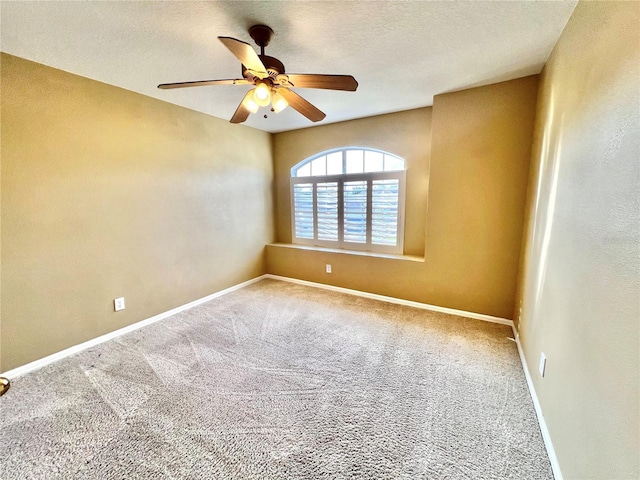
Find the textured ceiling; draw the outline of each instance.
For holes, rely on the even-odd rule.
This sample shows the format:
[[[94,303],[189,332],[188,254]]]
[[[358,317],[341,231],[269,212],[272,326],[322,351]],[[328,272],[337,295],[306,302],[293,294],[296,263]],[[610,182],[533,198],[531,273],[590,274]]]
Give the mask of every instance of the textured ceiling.
[[[229,120],[249,87],[229,85],[158,91],[158,83],[241,77],[239,61],[217,40],[217,36],[229,36],[253,43],[246,30],[253,24],[263,23],[272,27],[276,33],[265,53],[281,60],[289,73],[352,74],[360,84],[357,92],[301,89],[296,90],[328,115],[322,124],[432,105],[435,94],[507,80],[539,72],[578,1],[446,1],[328,1],[90,2],[16,2],[0,1],[1,51]],[[265,108],[244,124],[273,133],[315,125],[290,108],[264,119]]]

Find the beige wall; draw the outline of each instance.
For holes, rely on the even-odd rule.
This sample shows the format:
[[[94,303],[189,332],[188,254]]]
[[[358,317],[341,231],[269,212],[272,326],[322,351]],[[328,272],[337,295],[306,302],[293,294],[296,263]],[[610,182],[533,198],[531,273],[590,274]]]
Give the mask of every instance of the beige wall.
[[[542,74],[532,159],[531,180],[516,319],[520,315],[519,330],[522,344],[564,479],[636,479],[640,477],[639,359],[640,317],[640,90],[639,55],[640,5],[636,2],[580,2],[548,61]],[[548,357],[544,379],[538,374],[537,367],[541,351]]]
[[[2,372],[265,273],[263,245],[273,241],[271,135],[104,84],[3,54],[2,58],[2,192],[2,303]],[[125,295],[127,310],[113,313],[113,298]]]
[[[531,138],[536,105],[537,76],[436,96],[433,107],[277,134],[273,136],[277,199],[276,220],[278,242],[291,243],[289,183],[290,168],[303,159],[325,149],[354,145],[378,148],[400,155],[407,160],[407,212],[405,228],[405,255],[424,255],[423,262],[293,249],[280,246],[267,247],[268,269],[270,273],[506,318],[512,317],[530,154]],[[324,263],[332,263],[333,274],[324,273]]]
[[[464,310],[512,318],[520,251],[538,81],[537,75],[520,79],[438,96],[434,100],[432,163],[427,236],[428,267],[434,272],[434,289],[441,305],[461,304]]]

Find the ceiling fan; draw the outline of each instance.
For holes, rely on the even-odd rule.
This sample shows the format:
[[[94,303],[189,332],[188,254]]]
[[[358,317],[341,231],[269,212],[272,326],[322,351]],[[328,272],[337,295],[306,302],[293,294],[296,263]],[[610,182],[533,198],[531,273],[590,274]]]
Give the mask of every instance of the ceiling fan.
[[[231,51],[242,64],[242,79],[207,80],[160,84],[157,88],[168,89],[214,85],[254,85],[255,87],[247,92],[231,119],[231,123],[243,123],[251,113],[256,113],[260,107],[266,107],[271,103],[271,111],[277,113],[290,106],[313,122],[321,121],[327,115],[292,90],[291,87],[337,90],[356,91],[358,84],[354,77],[349,75],[300,74],[286,74],[284,64],[274,57],[265,55],[264,50],[271,40],[273,30],[265,25],[254,25],[249,30],[249,34],[260,48],[259,56],[250,44],[230,37],[217,37]]]

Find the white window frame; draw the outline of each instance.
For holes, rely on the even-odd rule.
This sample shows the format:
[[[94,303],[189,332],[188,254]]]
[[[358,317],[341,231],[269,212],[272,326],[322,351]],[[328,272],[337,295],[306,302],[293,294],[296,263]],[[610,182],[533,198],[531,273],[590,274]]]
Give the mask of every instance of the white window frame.
[[[291,169],[290,188],[292,243],[296,244],[384,253],[402,254],[404,245],[404,232],[406,184],[406,162],[396,155],[386,152],[369,148],[357,147],[346,147],[348,148],[335,149],[321,152],[298,163]],[[405,166],[404,170],[385,171],[361,173],[345,173],[333,175],[297,177],[293,176],[300,167],[320,157],[333,153],[342,152],[343,168],[344,173],[346,163],[345,159],[347,150],[372,151],[382,153],[402,160]],[[372,243],[372,187],[374,180],[398,179],[398,211],[396,231],[396,245],[381,245]],[[343,240],[344,228],[344,197],[343,192],[344,182],[367,181],[367,189],[366,243],[356,243]],[[338,241],[318,239],[317,190],[317,184],[336,182],[338,186]],[[295,184],[313,184],[314,224],[314,239],[296,238],[294,191]]]

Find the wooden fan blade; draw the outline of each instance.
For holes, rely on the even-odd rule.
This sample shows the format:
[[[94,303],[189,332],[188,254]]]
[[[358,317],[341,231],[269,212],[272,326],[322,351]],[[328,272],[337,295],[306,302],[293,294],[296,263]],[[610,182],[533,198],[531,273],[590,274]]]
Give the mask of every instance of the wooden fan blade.
[[[353,76],[347,75],[334,75],[312,74],[288,74],[289,81],[294,87],[303,88],[328,89],[334,90],[357,91],[358,83]]]
[[[269,76],[264,65],[251,45],[245,42],[229,37],[217,37],[236,57],[247,69],[251,70],[252,73],[260,78],[265,78]]]
[[[246,121],[251,111],[245,107],[244,102],[247,95],[252,94],[252,90],[245,95],[245,96],[237,108],[233,116],[230,121],[231,123],[235,123],[237,124]]]
[[[325,118],[327,115],[296,93],[287,88],[281,87],[276,90],[281,94],[289,104],[293,108],[313,122],[317,122]]]
[[[193,81],[186,82],[168,83],[158,85],[158,89],[169,89],[191,87],[214,85],[239,85],[252,84],[252,82],[248,80],[244,79],[225,79],[223,80],[215,80]]]

